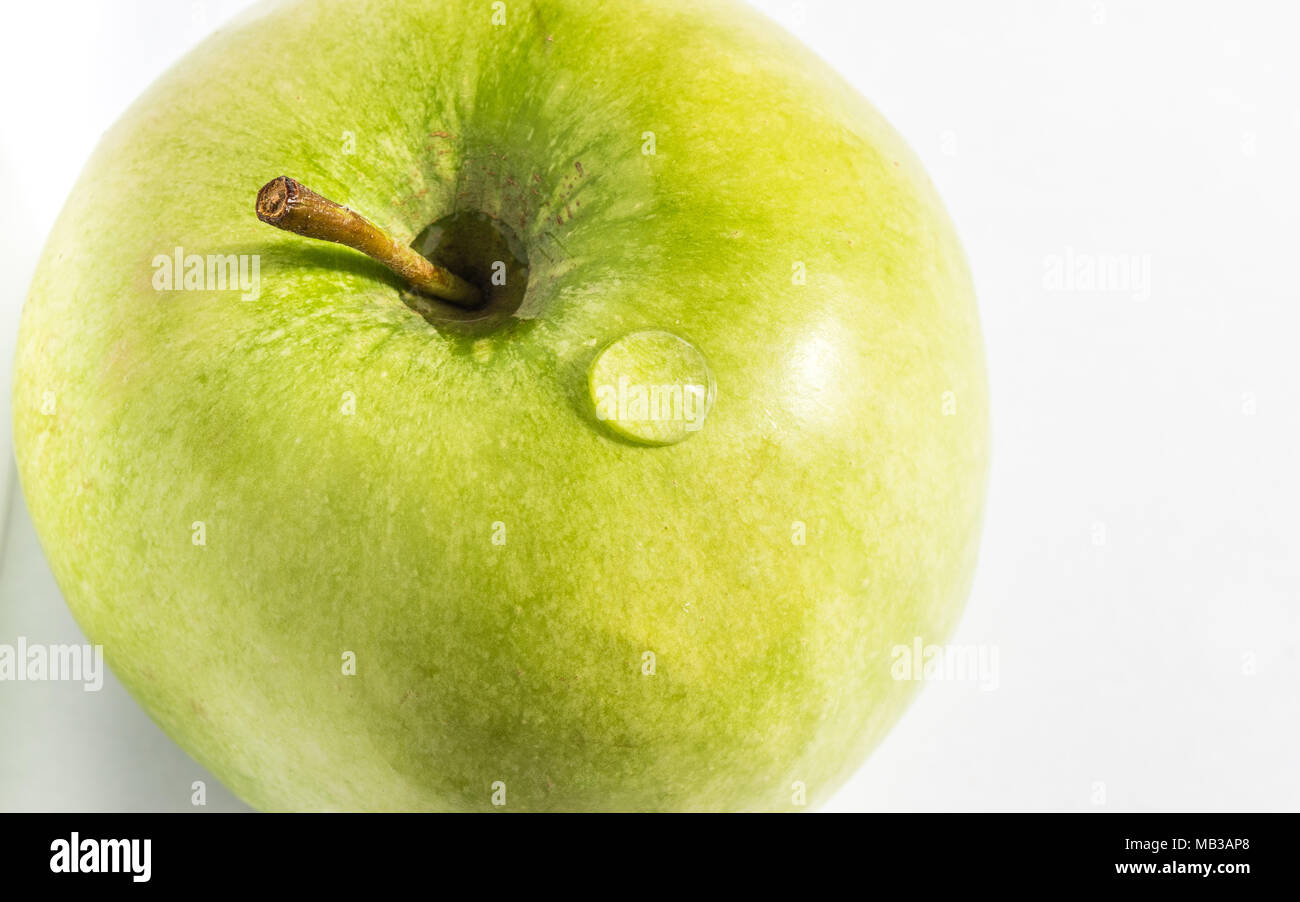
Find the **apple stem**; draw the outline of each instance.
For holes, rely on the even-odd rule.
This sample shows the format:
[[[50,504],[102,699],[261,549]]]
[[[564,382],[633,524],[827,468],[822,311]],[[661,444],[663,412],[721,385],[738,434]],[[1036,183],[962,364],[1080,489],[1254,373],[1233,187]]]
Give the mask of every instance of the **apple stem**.
[[[412,248],[398,242],[384,230],[354,211],[326,198],[285,175],[270,181],[258,191],[255,213],[262,222],[305,237],[341,244],[361,252],[381,263],[406,280],[419,292],[465,307],[472,307],[480,302],[480,293],[476,287],[453,273],[427,259]]]

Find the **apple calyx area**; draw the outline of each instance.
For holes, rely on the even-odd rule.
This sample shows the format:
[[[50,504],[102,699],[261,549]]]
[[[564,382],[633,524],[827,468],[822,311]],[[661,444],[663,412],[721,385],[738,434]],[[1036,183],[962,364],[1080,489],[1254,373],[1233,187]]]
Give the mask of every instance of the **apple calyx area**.
[[[280,176],[265,184],[257,193],[256,214],[262,222],[304,237],[341,244],[363,253],[379,262],[404,279],[417,291],[462,307],[475,307],[482,301],[479,288],[397,241],[386,231],[354,211],[323,196],[287,176]]]

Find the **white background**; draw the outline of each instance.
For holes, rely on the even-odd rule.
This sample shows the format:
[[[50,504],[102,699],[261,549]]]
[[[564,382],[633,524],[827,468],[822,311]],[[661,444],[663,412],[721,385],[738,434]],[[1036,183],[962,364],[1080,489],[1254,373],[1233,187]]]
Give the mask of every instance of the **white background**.
[[[829,808],[836,810],[1300,810],[1300,475],[1300,369],[1293,348],[1300,336],[1300,66],[1293,48],[1300,20],[1295,3],[1002,0],[995,2],[762,2],[757,5],[801,36],[875,103],[922,157],[957,222],[975,273],[988,349],[994,413],[994,463],[981,564],[956,644],[982,644],[998,650],[998,688],[967,682],[933,682]],[[143,88],[244,2],[50,2],[9,4],[0,56],[0,198],[0,337],[7,509],[0,579],[0,642],[83,642],[53,583],[13,483],[8,408],[9,363],[21,300],[46,233],[97,138]],[[113,681],[97,696],[70,684],[0,684],[0,809],[190,809],[191,782],[208,781],[208,810],[244,808],[154,727]],[[1150,280],[1103,291],[1070,290],[1050,278],[1053,258],[1095,262],[1122,256],[1149,267]]]

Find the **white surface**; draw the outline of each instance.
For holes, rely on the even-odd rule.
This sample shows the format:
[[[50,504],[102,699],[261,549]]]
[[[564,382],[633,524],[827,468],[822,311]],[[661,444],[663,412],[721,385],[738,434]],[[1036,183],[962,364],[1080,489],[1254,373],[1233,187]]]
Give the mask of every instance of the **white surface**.
[[[981,565],[965,619],[953,642],[997,648],[998,686],[986,692],[975,682],[934,682],[831,806],[831,810],[1300,810],[1300,474],[1300,371],[1291,346],[1300,334],[1300,213],[1300,65],[1292,47],[1300,17],[1294,4],[1012,0],[883,3],[763,1],[756,4],[800,35],[874,102],[920,154],[956,220],[978,281],[994,402],[994,466]],[[22,292],[62,199],[102,131],[153,78],[244,3],[43,3],[7,9],[5,53],[0,53],[0,182],[7,204],[0,244],[0,349],[8,360]],[[0,809],[190,809],[191,781],[208,780],[208,810],[242,807],[156,729],[115,682],[96,696],[70,684],[0,684]],[[19,497],[11,504],[0,579],[0,643],[82,641],[47,571]],[[1149,264],[1149,283],[1108,291],[1061,290],[1049,281],[1053,258],[1126,256]],[[10,452],[5,364],[3,452]]]

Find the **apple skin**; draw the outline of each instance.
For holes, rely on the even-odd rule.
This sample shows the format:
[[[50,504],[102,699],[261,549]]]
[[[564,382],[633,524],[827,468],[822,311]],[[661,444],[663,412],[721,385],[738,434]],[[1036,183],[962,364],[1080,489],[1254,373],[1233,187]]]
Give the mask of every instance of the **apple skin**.
[[[878,113],[814,55],[748,7],[726,2],[508,4],[504,26],[483,1],[340,0],[262,7],[214,35],[156,82],[103,138],[50,236],[22,317],[14,394],[16,449],[23,489],[52,570],[79,623],[135,697],[168,734],[251,805],[270,810],[795,810],[824,801],[896,721],[918,685],[890,678],[893,646],[944,640],[959,618],[975,565],[987,474],[987,391],[978,316],[967,266],[946,212],[918,162]],[[437,330],[401,301],[397,279],[358,253],[269,229],[252,214],[258,186],[286,173],[409,239],[458,208],[500,216],[517,229],[532,267],[524,309],[508,325],[474,338]],[[716,378],[717,400],[702,430],[675,444],[650,448],[616,437],[593,416],[585,375],[600,347],[635,330],[666,330],[699,348]],[[155,291],[153,259],[180,246],[189,254],[260,254],[261,297],[247,302],[230,290]]]

